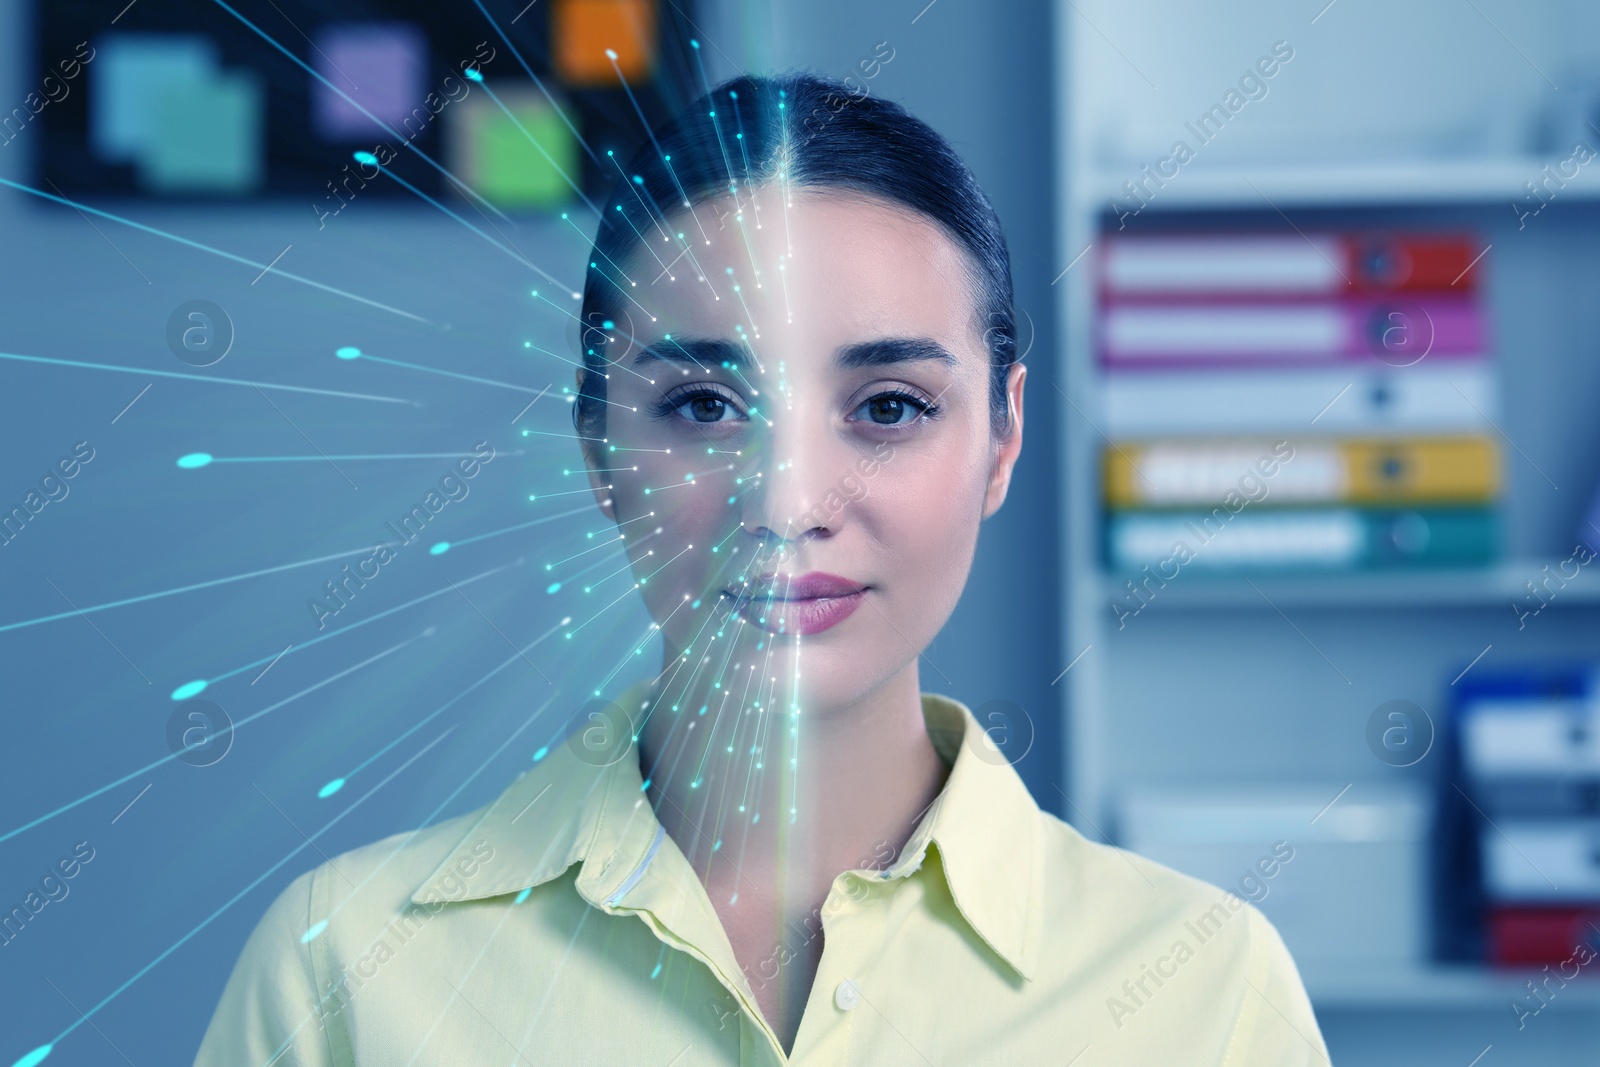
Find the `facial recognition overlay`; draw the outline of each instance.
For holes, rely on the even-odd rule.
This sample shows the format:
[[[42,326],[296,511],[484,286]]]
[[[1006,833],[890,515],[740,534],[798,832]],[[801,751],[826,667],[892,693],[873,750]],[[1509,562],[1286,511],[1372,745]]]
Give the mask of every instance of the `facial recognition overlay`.
[[[1600,721],[1596,315],[1600,8],[1573,0],[1209,5],[947,0],[39,0],[0,10],[0,452],[0,989],[0,1067],[110,1063],[330,1067],[335,1064],[1289,1064],[1582,1062],[1592,1053],[1600,936]]]

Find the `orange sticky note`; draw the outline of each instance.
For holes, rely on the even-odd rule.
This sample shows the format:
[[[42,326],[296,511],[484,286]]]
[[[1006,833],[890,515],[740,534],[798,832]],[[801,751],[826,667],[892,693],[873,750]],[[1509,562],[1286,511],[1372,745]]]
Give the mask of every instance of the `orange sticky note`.
[[[657,16],[655,0],[556,0],[552,14],[553,50],[557,71],[568,86],[619,86],[616,69],[631,83],[646,80],[654,67],[657,41]],[[615,53],[615,70],[607,51]]]

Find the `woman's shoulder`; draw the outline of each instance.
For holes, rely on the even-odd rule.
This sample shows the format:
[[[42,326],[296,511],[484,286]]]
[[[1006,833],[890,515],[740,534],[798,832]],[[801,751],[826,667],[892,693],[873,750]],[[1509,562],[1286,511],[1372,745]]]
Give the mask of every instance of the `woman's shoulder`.
[[[1178,941],[1230,944],[1239,955],[1236,962],[1243,966],[1255,953],[1274,948],[1279,936],[1271,923],[1252,902],[1233,888],[1214,885],[1128,850],[1091,839],[1062,819],[1042,810],[1047,911],[1053,912],[1047,925],[1071,930],[1080,939],[1087,924],[1107,946],[1144,942],[1164,948]],[[1092,923],[1084,924],[1085,916],[1093,916]]]
[[[1283,841],[1263,846],[1263,856],[1241,871],[1240,880],[1227,887],[1216,886],[1124,849],[1094,841],[1051,814],[1042,811],[1045,910],[1042,959],[1053,960],[1056,972],[1046,976],[1046,984],[1061,989],[1095,988],[1103,999],[1107,1037],[1129,1048],[1163,1028],[1186,1033],[1194,1046],[1216,1050],[1225,1064],[1327,1064],[1327,1053],[1296,965],[1275,926],[1249,898],[1265,899],[1261,890],[1294,853]]]
[[[331,927],[363,926],[361,915],[390,916],[403,910],[413,894],[433,876],[490,809],[492,803],[427,826],[401,831],[330,857],[302,872],[283,888],[269,906],[260,926],[284,933],[292,928],[308,944]]]

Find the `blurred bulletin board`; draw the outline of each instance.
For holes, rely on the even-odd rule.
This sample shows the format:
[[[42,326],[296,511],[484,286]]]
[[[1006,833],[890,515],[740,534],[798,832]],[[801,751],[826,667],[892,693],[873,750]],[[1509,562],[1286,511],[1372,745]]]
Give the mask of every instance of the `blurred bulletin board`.
[[[430,196],[456,198],[446,177],[412,146],[499,206],[547,210],[575,200],[574,183],[596,199],[618,173],[606,150],[624,159],[647,138],[628,89],[652,125],[661,122],[701,87],[691,48],[692,0],[232,0],[36,0],[31,95],[26,106],[0,118],[5,140],[28,122],[41,126],[34,172],[39,188],[64,195],[214,201],[304,197],[331,213],[358,189],[362,197],[420,198],[397,179]]]

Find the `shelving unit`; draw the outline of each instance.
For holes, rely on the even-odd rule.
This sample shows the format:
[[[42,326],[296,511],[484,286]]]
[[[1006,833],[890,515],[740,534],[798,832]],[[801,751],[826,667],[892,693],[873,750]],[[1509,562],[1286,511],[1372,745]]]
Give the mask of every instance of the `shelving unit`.
[[[1453,677],[1481,657],[1480,670],[1542,660],[1600,659],[1600,561],[1586,566],[1522,629],[1509,605],[1527,596],[1526,585],[1569,556],[1600,467],[1600,305],[1600,156],[1579,167],[1538,215],[1520,222],[1511,205],[1567,152],[1536,154],[1505,136],[1477,151],[1435,152],[1407,130],[1469,129],[1491,112],[1502,127],[1535,124],[1557,97],[1527,64],[1564,72],[1588,58],[1578,40],[1600,13],[1569,2],[1538,4],[1520,28],[1521,58],[1472,13],[1435,0],[1397,11],[1337,5],[1320,18],[1254,0],[1224,9],[1167,5],[1159,18],[1103,0],[1057,4],[1058,198],[1056,295],[1062,349],[1042,394],[1053,400],[1061,445],[1063,675],[1070,813],[1084,834],[1116,837],[1118,794],[1137,786],[1329,781],[1335,785],[1430,779],[1436,763],[1401,771],[1375,760],[1361,733],[1369,713],[1387,699],[1413,700],[1442,720]],[[1494,428],[1504,444],[1503,560],[1492,567],[1284,575],[1179,574],[1123,629],[1108,603],[1124,596],[1126,575],[1109,573],[1101,561],[1099,370],[1094,347],[1097,243],[1119,224],[1110,202],[1275,38],[1294,39],[1299,67],[1284,66],[1269,99],[1253,104],[1124,223],[1129,232],[1250,230],[1291,235],[1321,228],[1466,229],[1484,237],[1483,279],[1505,401]],[[1520,1036],[1508,1006],[1535,973],[1424,961],[1408,966],[1327,967],[1305,960],[1301,969],[1337,1064],[1465,1064],[1488,1043],[1519,1041],[1520,1055],[1577,1054],[1600,1032],[1600,982],[1587,973],[1562,989],[1534,1037]],[[1394,83],[1379,89],[1360,80],[1374,70],[1391,69]],[[1427,61],[1401,44],[1431,33]],[[1486,18],[1516,17],[1486,0]],[[1333,113],[1338,136],[1319,134]]]
[[[1506,203],[1525,200],[1530,194],[1524,183],[1540,181],[1547,165],[1554,166],[1561,158],[1531,156],[1517,159],[1464,158],[1459,160],[1416,162],[1333,163],[1315,167],[1285,167],[1268,164],[1259,167],[1180,173],[1153,194],[1150,210],[1167,211],[1188,209],[1237,210],[1327,206],[1331,204],[1379,206]],[[1550,203],[1600,200],[1600,158],[1567,169],[1576,173],[1551,186]],[[1133,174],[1103,171],[1086,176],[1085,196],[1104,203],[1127,195],[1122,186]],[[1600,134],[1593,134],[1596,145],[1600,149]]]
[[[1382,608],[1388,610],[1432,611],[1442,608],[1484,609],[1506,612],[1513,603],[1535,608],[1524,583],[1540,579],[1548,566],[1553,573],[1562,559],[1507,561],[1490,568],[1374,571],[1332,575],[1213,575],[1181,576],[1157,592],[1150,602],[1150,610],[1194,611],[1221,608]],[[1600,580],[1583,569],[1547,602],[1544,610],[1600,606]],[[1127,597],[1123,582],[1132,576],[1108,574],[1102,576],[1101,602]]]

